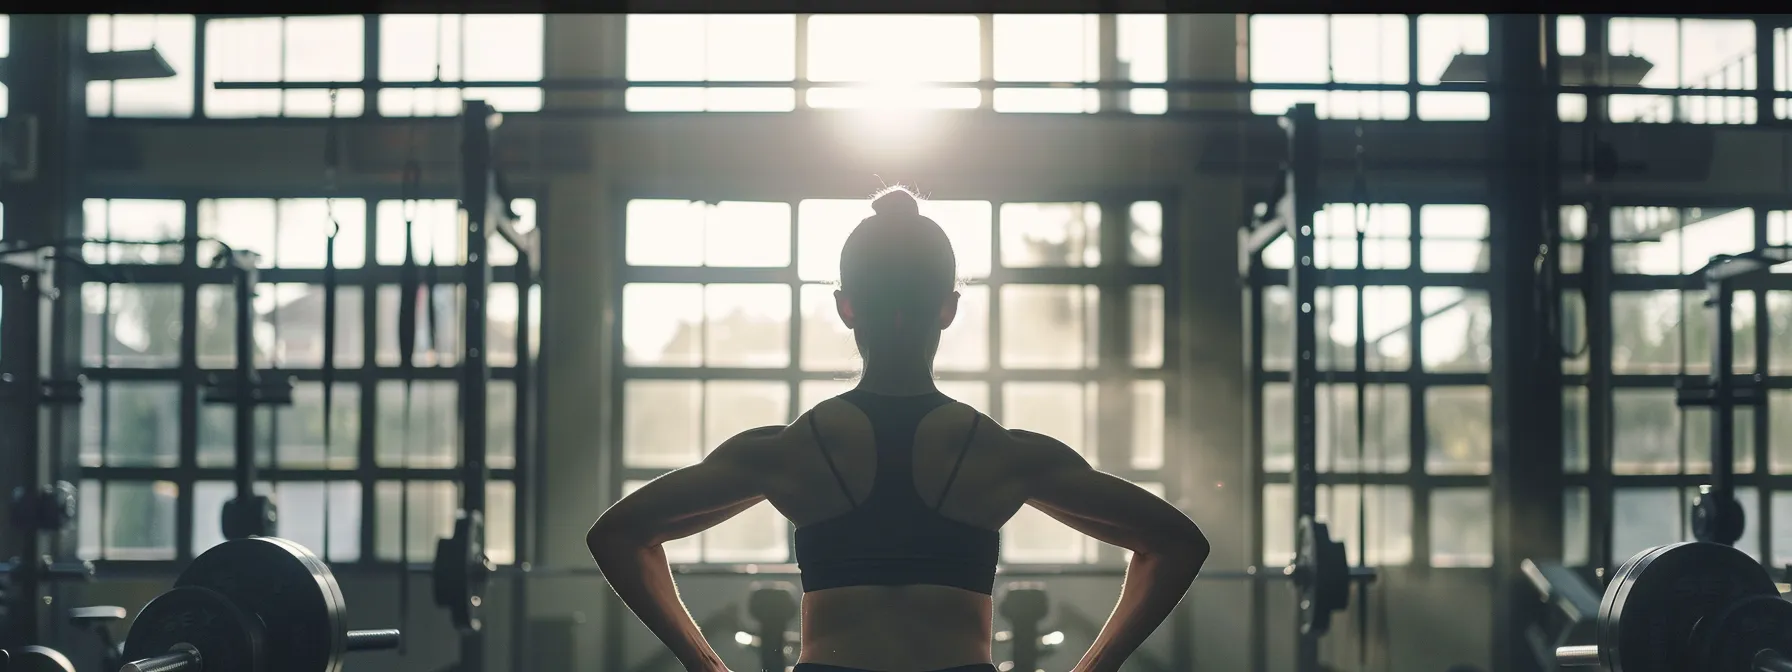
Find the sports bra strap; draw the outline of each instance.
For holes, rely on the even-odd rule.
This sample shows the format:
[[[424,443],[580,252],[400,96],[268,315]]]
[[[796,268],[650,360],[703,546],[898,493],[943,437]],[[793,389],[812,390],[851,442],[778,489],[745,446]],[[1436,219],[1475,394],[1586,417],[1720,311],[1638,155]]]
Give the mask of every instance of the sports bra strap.
[[[962,445],[960,453],[935,505],[933,510],[938,511],[947,497],[971,445],[974,439],[981,420],[982,413],[974,411],[973,420]]]
[[[827,465],[840,487],[843,494],[850,504],[856,508],[858,503],[853,497],[842,476],[838,471],[826,447],[815,420],[815,414],[812,410],[808,415],[808,423],[817,446]]]

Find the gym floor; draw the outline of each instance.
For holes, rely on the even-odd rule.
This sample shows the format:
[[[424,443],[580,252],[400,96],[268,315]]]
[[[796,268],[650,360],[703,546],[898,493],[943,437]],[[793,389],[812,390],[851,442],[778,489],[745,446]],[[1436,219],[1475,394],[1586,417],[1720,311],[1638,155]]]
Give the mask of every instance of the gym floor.
[[[493,150],[520,232],[540,231],[540,287],[526,290],[517,248],[494,236],[489,255],[486,551],[493,563],[478,669],[668,672],[679,667],[597,576],[582,535],[608,503],[745,428],[785,422],[849,385],[856,354],[828,299],[843,237],[884,183],[915,184],[952,237],[969,286],[938,360],[940,388],[1011,426],[1061,436],[1096,463],[1177,503],[1214,541],[1210,573],[1126,670],[1297,670],[1299,617],[1286,584],[1224,576],[1294,560],[1298,490],[1316,483],[1315,509],[1357,564],[1378,570],[1317,646],[1326,670],[1540,670],[1525,635],[1540,619],[1523,561],[1560,564],[1590,582],[1643,548],[1695,538],[1688,512],[1712,470],[1714,412],[1676,406],[1676,388],[1711,374],[1714,340],[1699,273],[1711,256],[1792,243],[1790,44],[1784,17],[1554,19],[1563,84],[1632,87],[1523,94],[1477,86],[1527,45],[1523,22],[1478,15],[637,15],[377,15],[214,18],[172,15],[11,16],[5,127],[35,140],[5,151],[3,243],[79,238],[184,244],[86,243],[83,281],[51,300],[43,345],[57,375],[84,375],[83,401],[45,416],[43,472],[78,485],[79,515],[48,552],[96,564],[93,581],[46,588],[58,605],[121,605],[134,614],[198,554],[223,541],[218,511],[231,496],[236,436],[230,407],[206,403],[208,378],[237,364],[232,277],[210,263],[225,247],[261,254],[252,343],[257,367],[293,379],[291,405],[256,412],[261,489],[280,506],[279,532],[332,563],[354,628],[403,628],[406,649],[347,656],[346,671],[427,672],[462,660],[449,615],[432,602],[430,564],[460,505],[459,383],[468,256],[460,225],[462,100],[485,100],[504,116]],[[1733,488],[1747,521],[1734,545],[1771,567],[1791,564],[1792,472],[1792,375],[1792,276],[1761,272],[1734,285],[1734,371],[1763,385],[1766,405],[1735,411]],[[765,504],[668,548],[685,602],[734,669],[758,669],[743,605],[754,581],[776,580],[792,557],[789,525]],[[1125,557],[1027,508],[1004,531],[1004,566],[1045,582],[1060,643],[1041,666],[1068,670],[1112,606]],[[1240,228],[1269,213],[1289,145],[1275,118],[1301,102],[1319,103],[1313,369],[1297,366],[1293,235],[1241,255]],[[401,357],[400,306],[410,268],[430,287],[412,357]],[[51,638],[84,671],[98,665],[93,643],[55,618]],[[324,370],[326,248],[334,231],[335,341],[331,373]],[[1544,189],[1510,145],[1559,154],[1559,183]],[[24,448],[0,452],[0,486],[32,486]],[[1501,233],[1535,225],[1550,211],[1543,259]],[[1314,479],[1297,478],[1302,412],[1313,415]],[[147,77],[117,65],[148,49],[173,73]],[[871,88],[730,86],[740,80],[879,84]],[[1563,124],[1522,124],[1500,112],[1548,107]],[[216,83],[271,81],[295,88],[228,89]],[[979,80],[1080,85],[976,88]],[[1164,82],[1238,80],[1253,85],[1185,87]],[[108,75],[89,53],[120,53]],[[1677,90],[1747,88],[1726,97]],[[1291,379],[1318,385],[1302,402]]]

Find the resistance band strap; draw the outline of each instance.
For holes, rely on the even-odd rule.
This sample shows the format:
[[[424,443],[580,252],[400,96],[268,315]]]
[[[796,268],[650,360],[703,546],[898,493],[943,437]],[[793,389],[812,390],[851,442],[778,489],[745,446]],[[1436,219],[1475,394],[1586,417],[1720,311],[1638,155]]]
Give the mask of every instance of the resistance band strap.
[[[417,303],[418,285],[415,246],[414,222],[407,210],[405,221],[405,256],[401,271],[398,335],[400,370],[403,382],[403,410],[400,460],[405,467],[409,467],[409,447],[414,369],[414,352],[417,336]],[[408,493],[409,475],[401,476],[400,507],[400,581],[399,604],[401,612],[401,630],[408,628],[410,593],[409,560],[410,503]]]
[[[336,325],[337,315],[337,285],[335,255],[335,246],[341,227],[334,216],[333,198],[326,198],[325,203],[327,221],[330,227],[326,241],[323,275],[324,307],[321,373],[322,395],[322,438],[326,462],[333,457],[333,389],[335,373]],[[325,179],[328,196],[334,196],[338,165],[337,126],[333,123],[327,128],[324,151]],[[331,550],[331,498],[329,493],[330,483],[326,481],[324,503],[323,552],[327,561]],[[330,115],[333,120],[336,115],[337,90],[330,90]]]

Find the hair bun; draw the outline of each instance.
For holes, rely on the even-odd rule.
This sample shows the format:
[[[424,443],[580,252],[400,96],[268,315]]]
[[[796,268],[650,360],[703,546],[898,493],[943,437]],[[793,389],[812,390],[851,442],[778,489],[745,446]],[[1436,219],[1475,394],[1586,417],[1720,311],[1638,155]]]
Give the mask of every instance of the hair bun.
[[[874,198],[871,204],[873,210],[877,215],[894,216],[919,216],[918,203],[913,193],[903,186],[897,186],[888,189]]]

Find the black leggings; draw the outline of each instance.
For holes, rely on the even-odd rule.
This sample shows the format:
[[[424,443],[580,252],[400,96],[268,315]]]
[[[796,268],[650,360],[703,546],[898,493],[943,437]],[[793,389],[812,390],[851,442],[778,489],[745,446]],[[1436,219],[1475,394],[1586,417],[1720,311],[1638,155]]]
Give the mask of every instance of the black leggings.
[[[876,671],[814,663],[799,663],[794,667],[794,672],[876,672]],[[941,669],[932,672],[996,672],[997,668],[991,664],[973,664]]]

